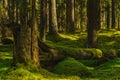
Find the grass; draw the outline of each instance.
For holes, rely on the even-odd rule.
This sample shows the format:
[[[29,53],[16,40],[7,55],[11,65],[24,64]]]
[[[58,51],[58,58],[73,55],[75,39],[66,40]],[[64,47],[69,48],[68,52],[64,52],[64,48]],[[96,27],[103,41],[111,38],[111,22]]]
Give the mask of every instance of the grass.
[[[120,78],[120,72],[119,74],[120,70],[120,58],[117,58],[113,60],[101,65],[102,66],[97,67],[95,71],[93,71],[94,76],[99,78],[101,80],[107,79],[108,80],[108,79],[111,80],[119,80]]]
[[[87,60],[77,60],[72,58],[66,59],[56,65],[56,68],[55,73],[50,72],[42,68],[40,72],[38,72],[30,69],[32,68],[26,68],[21,65],[18,66],[20,67],[11,67],[13,51],[12,45],[4,45],[0,44],[0,80],[119,80],[120,78],[120,59],[119,57],[112,60],[105,62],[104,60],[101,64],[97,65],[100,60],[101,62],[101,59],[95,59],[91,58]],[[75,55],[76,57],[75,53],[79,53],[82,50],[86,49],[94,53],[96,52],[96,49],[88,49],[86,46],[86,39],[87,37],[85,32],[81,33],[69,34],[59,34],[59,36],[56,36],[48,37],[48,39],[46,42],[47,45],[54,47],[58,49],[62,52],[62,50],[64,54],[67,53],[71,54],[72,56]],[[97,49],[100,54],[101,52],[102,51],[104,53],[109,53],[110,51],[110,50],[118,52],[120,52],[120,31],[113,29],[109,30],[102,30],[98,32],[98,45],[99,43],[98,49]],[[79,72],[83,72],[78,70],[81,65],[85,68],[93,69],[89,71],[91,71],[91,75],[89,78],[85,73],[84,78],[82,74],[81,76]],[[71,73],[72,75],[67,75]],[[87,67],[90,66],[91,66],[91,68]],[[78,58],[81,56],[77,56]],[[78,71],[77,73],[74,71]],[[61,73],[61,74],[58,73],[62,72]],[[101,51],[99,51],[100,49]],[[95,54],[94,56],[96,56]],[[68,68],[68,72],[67,70]],[[62,71],[63,69],[63,73]]]

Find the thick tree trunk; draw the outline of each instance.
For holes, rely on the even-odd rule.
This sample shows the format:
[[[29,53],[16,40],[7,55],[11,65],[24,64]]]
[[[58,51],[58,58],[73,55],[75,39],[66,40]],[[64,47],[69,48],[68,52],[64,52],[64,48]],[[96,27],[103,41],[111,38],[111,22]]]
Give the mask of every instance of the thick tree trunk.
[[[100,27],[100,0],[92,0],[94,1],[88,0],[87,3],[87,15],[88,19],[87,24],[87,33],[88,33],[87,37],[88,41],[87,39],[88,43],[88,45],[87,43],[88,47],[92,47],[94,48],[97,47],[97,31]]]
[[[36,14],[35,9],[35,0],[32,0],[32,5],[31,3],[32,7],[32,17],[31,19],[32,23],[29,27],[28,24],[28,15],[26,2],[28,1],[24,0],[22,2],[24,3],[21,3],[25,6],[23,8],[21,5],[20,14],[20,30],[18,34],[19,34],[19,38],[14,35],[14,38],[16,38],[15,43],[14,45],[16,49],[15,50],[14,57],[13,55],[14,59],[14,64],[16,65],[17,63],[21,63],[26,65],[33,64],[34,64],[35,67],[39,67],[39,63],[40,63],[39,59],[39,55],[38,40],[38,36],[37,29],[38,31],[36,22],[36,17],[35,12]]]

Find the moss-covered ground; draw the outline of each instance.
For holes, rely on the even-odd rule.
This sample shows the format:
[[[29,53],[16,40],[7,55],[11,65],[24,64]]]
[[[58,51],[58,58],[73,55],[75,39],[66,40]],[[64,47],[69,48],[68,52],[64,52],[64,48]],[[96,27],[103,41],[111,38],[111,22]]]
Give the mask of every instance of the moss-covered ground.
[[[70,57],[63,60],[54,66],[54,68],[52,72],[50,72],[45,69],[41,68],[41,69],[39,72],[31,69],[32,68],[26,67],[21,66],[23,65],[18,64],[18,67],[11,67],[12,61],[13,46],[9,44],[10,45],[6,45],[0,44],[0,80],[119,80],[120,78],[120,60],[119,55],[115,58],[114,59],[112,58],[105,60],[100,59],[96,59],[90,58],[92,59],[81,60],[75,59]],[[45,43],[52,47],[54,47],[61,51],[65,48],[67,52],[66,53],[72,54],[76,54],[79,48],[80,49],[88,49],[86,44],[87,36],[86,32],[81,32],[83,33],[65,34],[59,34],[59,36],[50,36],[46,38],[48,39]],[[116,52],[118,55],[120,51],[120,31],[111,29],[112,30],[102,30],[98,32],[98,49],[100,49],[104,54],[108,54],[111,52]]]

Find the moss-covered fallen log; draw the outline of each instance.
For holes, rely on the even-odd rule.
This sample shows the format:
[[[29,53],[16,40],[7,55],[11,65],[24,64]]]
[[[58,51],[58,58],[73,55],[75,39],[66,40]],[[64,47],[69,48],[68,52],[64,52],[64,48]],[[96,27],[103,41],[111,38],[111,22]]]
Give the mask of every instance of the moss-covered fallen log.
[[[76,59],[90,59],[97,58],[101,58],[103,55],[102,51],[100,49],[96,49],[92,48],[94,49],[90,48],[92,49],[84,48],[73,48],[61,46],[54,48],[47,45],[40,41],[39,44],[40,49],[44,52],[41,54],[41,60],[58,60],[62,59],[66,57],[72,57]]]
[[[100,49],[90,48],[91,49],[85,48],[74,48],[62,47],[58,47],[56,48],[58,51],[58,53],[64,55],[64,56],[68,56],[69,58],[69,56],[77,59],[85,59],[98,58],[102,58],[103,54],[103,53]]]
[[[48,60],[46,61],[55,60],[59,60],[64,58],[66,57],[62,54],[59,54],[57,49],[53,47],[47,45],[43,42],[39,40],[39,44],[38,42],[39,46],[39,47],[42,53],[40,53],[40,59],[41,61],[45,61]]]

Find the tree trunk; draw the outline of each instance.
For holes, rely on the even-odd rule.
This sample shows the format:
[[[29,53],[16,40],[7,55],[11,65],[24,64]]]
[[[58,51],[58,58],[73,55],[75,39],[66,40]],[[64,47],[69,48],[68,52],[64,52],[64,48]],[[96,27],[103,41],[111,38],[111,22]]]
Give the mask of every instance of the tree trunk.
[[[41,0],[40,4],[41,3],[40,5],[41,7],[40,11],[41,9],[40,13],[41,12],[40,16],[41,14],[40,21],[41,21],[40,24],[40,36],[42,41],[44,42],[46,40],[46,36],[47,26],[47,0]]]
[[[120,20],[118,16],[118,29],[120,29]]]
[[[66,31],[69,32],[75,32],[75,25],[73,24],[75,24],[74,11],[74,0],[66,0]]]
[[[37,37],[38,37],[36,20],[36,16],[35,5],[36,1],[34,0],[32,0],[31,4],[30,5],[32,5],[32,18],[30,18],[32,23],[29,27],[28,22],[28,14],[27,7],[28,5],[26,3],[28,2],[25,0],[23,0],[21,4],[22,4],[20,10],[20,26],[19,39],[17,38],[18,39],[15,44],[14,46],[18,49],[15,49],[15,52],[13,58],[14,56],[14,64],[16,65],[17,63],[21,63],[26,65],[33,64],[34,64],[35,67],[39,67],[39,62],[40,64],[39,57],[39,52],[38,41]],[[23,5],[25,6],[22,6]]]
[[[99,29],[100,25],[100,0],[91,0],[93,1],[89,0],[87,2],[87,15],[88,19],[87,24],[87,33],[88,33],[87,37],[88,41],[87,39],[88,43],[88,47],[95,47],[93,48],[97,47],[97,30]]]
[[[116,9],[115,11],[115,0],[112,0],[112,28],[115,28],[116,26],[115,13]]]
[[[54,35],[58,34],[58,28],[57,19],[56,6],[56,0],[49,0],[49,32],[50,34],[54,34]]]
[[[38,28],[37,21],[37,17],[36,12],[37,14],[36,9],[36,0],[32,0],[32,19],[31,32],[31,51],[32,49],[31,54],[31,58],[35,65],[38,67],[40,62],[39,59],[39,52],[38,39]]]
[[[111,28],[110,27],[110,3],[108,1],[107,6],[107,29]]]
[[[1,12],[0,16],[1,14],[1,22],[0,20],[1,24],[1,38],[4,39],[6,37],[8,37],[8,31],[7,27],[2,23],[6,23],[4,22],[7,17],[8,19],[7,11],[3,12]],[[7,2],[6,0],[2,0],[1,2],[3,6],[4,9],[7,8],[8,3]],[[0,11],[1,11],[1,10],[0,9]]]
[[[84,31],[83,30],[85,26],[85,14],[86,14],[84,10],[85,6],[85,2],[87,1],[81,0],[79,6],[80,4],[80,11],[79,9],[80,17],[80,31]]]

